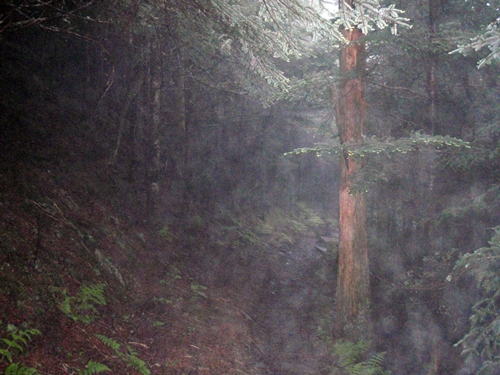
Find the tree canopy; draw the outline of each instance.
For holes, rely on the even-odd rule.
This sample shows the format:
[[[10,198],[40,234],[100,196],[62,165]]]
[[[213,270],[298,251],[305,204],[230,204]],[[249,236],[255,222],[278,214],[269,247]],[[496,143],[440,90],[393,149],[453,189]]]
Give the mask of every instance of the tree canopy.
[[[127,282],[120,267],[141,262],[135,248],[157,268],[148,269],[156,283],[149,292],[162,292],[177,281],[175,267],[189,270],[187,300],[153,296],[137,308],[145,314],[167,308],[189,310],[188,301],[206,298],[209,293],[190,277],[205,280],[222,294],[229,290],[241,306],[238,313],[253,329],[251,354],[270,372],[293,374],[382,371],[383,364],[397,373],[493,373],[497,370],[498,288],[495,259],[498,248],[500,152],[498,1],[395,1],[358,0],[332,4],[326,1],[245,0],[35,0],[6,2],[0,6],[0,139],[2,146],[0,177],[4,209],[0,227],[2,271],[1,296],[25,314],[44,312],[45,305],[23,310],[23,303],[12,302],[33,285],[40,269],[72,269],[65,259],[84,259],[70,290],[95,275],[107,275],[120,285]],[[57,270],[40,284],[46,290],[57,284],[46,306],[63,297],[63,313],[77,323],[90,314],[77,312],[86,292],[100,300],[104,289],[81,289],[81,296],[68,291]],[[359,299],[346,308],[346,316],[367,302],[365,321],[371,326],[357,325],[361,342],[346,342],[331,334],[340,323],[339,337],[354,339],[339,315],[351,286],[364,284]],[[107,339],[118,359],[130,358]],[[292,369],[293,365],[309,356],[308,368]],[[46,294],[40,294],[25,303],[40,303]],[[3,337],[20,333],[13,327]],[[95,220],[90,230],[86,214]],[[65,249],[60,257],[53,248]],[[230,305],[225,295],[218,300]]]

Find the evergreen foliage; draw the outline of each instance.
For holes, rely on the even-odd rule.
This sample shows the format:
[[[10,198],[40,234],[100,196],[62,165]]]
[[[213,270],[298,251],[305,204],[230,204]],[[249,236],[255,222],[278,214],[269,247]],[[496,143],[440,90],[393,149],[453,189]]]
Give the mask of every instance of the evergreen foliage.
[[[91,0],[87,1],[71,2],[61,1],[52,1],[48,3],[42,0],[34,0],[27,2],[21,2],[9,1],[2,5],[0,16],[0,33],[5,32],[13,32],[32,27],[38,27],[49,30],[58,32],[70,30],[69,23],[80,21],[89,14],[88,10],[95,6],[94,1]]]
[[[390,138],[380,139],[375,136],[366,137],[360,142],[351,142],[336,146],[320,144],[316,147],[308,148],[299,148],[284,154],[286,156],[307,153],[314,153],[319,156],[323,154],[338,154],[345,151],[351,156],[363,158],[371,154],[383,154],[389,156],[395,153],[400,153],[405,154],[426,146],[431,146],[439,149],[445,147],[458,147],[468,149],[471,147],[468,142],[448,136],[430,135],[420,132],[413,132],[408,138],[392,139]]]
[[[404,11],[397,9],[394,4],[392,4],[386,7],[381,7],[379,0],[359,0],[354,2],[354,8],[344,2],[340,7],[340,17],[337,21],[338,25],[349,29],[355,27],[359,28],[364,34],[367,34],[376,28],[383,29],[390,26],[392,34],[397,34],[397,26],[400,25],[408,28],[412,28],[408,23],[409,19],[402,17],[401,15]]]
[[[78,152],[77,142],[90,142],[81,147],[96,159],[107,152],[115,137],[115,124],[123,121],[122,160],[118,158],[117,168],[106,170],[114,181],[113,194],[135,191],[137,200],[149,194],[150,151],[155,144],[163,150],[160,173],[167,202],[182,177],[186,204],[176,206],[187,216],[203,202],[216,208],[220,202],[234,210],[213,227],[209,211],[202,224],[191,226],[187,243],[195,244],[207,226],[234,246],[250,245],[276,248],[293,244],[298,238],[324,225],[326,219],[307,206],[291,210],[279,207],[270,191],[297,184],[301,170],[314,169],[289,159],[282,163],[279,156],[299,143],[292,133],[312,125],[294,115],[301,108],[330,108],[329,88],[344,77],[335,77],[336,62],[333,49],[343,42],[338,27],[358,27],[367,33],[375,29],[408,24],[398,9],[378,1],[357,1],[355,8],[344,7],[324,19],[317,9],[298,1],[169,1],[66,2],[25,2],[22,9],[10,2],[11,10],[1,15],[0,28],[9,53],[23,55],[23,60],[2,56],[2,87],[16,87],[1,96],[2,128],[22,135],[10,146],[18,152],[21,144],[31,144],[17,157],[22,163],[42,138],[59,145],[68,142],[72,158]],[[492,201],[498,202],[498,185],[488,188],[486,193],[461,206],[451,204],[455,188],[465,195],[473,182],[497,182],[499,154],[496,82],[488,86],[483,81],[496,79],[497,71],[470,72],[475,62],[456,57],[446,60],[450,45],[455,39],[459,16],[443,1],[439,35],[428,35],[424,2],[405,2],[414,15],[423,14],[418,32],[404,32],[401,38],[389,38],[389,32],[369,35],[367,88],[370,96],[370,135],[362,143],[339,145],[336,138],[311,148],[298,148],[291,153],[340,154],[369,159],[355,182],[352,192],[365,192],[377,184],[381,190],[371,191],[378,205],[371,208],[374,236],[380,245],[379,263],[396,257],[402,263],[373,276],[396,275],[387,281],[400,300],[418,298],[401,288],[400,280],[430,259],[445,257],[446,241],[462,241],[463,235],[432,232],[432,224],[447,225],[457,233],[463,230],[454,220],[471,221],[472,215],[492,212]],[[474,306],[476,330],[461,341],[492,363],[498,360],[492,354],[498,343],[484,339],[498,332],[494,286],[483,291],[491,296]],[[96,319],[98,306],[105,305],[104,289],[89,285],[73,296],[62,290],[61,311],[75,321],[90,323]],[[434,135],[416,131],[427,126],[425,110],[428,100],[425,74],[432,69],[427,53],[437,54],[438,108],[438,129]],[[73,98],[71,105],[81,104],[83,121],[67,115],[64,75],[72,76],[86,71],[93,86],[83,87],[83,79],[74,85],[76,93],[88,99],[83,104]],[[497,21],[482,35],[457,52],[489,48],[491,54],[479,63],[482,67],[498,58]],[[153,71],[160,72],[163,117],[157,140],[148,133],[154,84]],[[79,42],[86,41],[89,52],[77,65],[70,53],[50,54],[73,37]],[[52,32],[21,49],[13,35],[34,24]],[[131,349],[122,350],[118,342],[108,338],[106,343],[123,361],[145,373],[141,361]],[[187,131],[177,134],[175,117],[180,110],[170,94],[182,92],[186,101]],[[284,98],[292,102],[293,112],[280,105],[266,112],[255,111],[245,93],[269,104]],[[172,247],[188,238],[178,235],[175,219],[158,232]],[[369,358],[339,363],[345,373],[370,373]],[[281,185],[272,181],[285,163],[292,178]],[[246,207],[275,203],[261,215],[249,215]],[[108,372],[106,366],[90,361],[83,373]],[[30,81],[26,95],[4,77],[12,77],[12,81]],[[36,116],[30,113],[36,100],[49,105]],[[255,199],[237,213],[237,200],[250,196]],[[44,147],[35,157],[44,162],[52,157]],[[417,152],[436,149],[435,158],[425,158]],[[193,294],[204,297],[203,287],[192,283]],[[291,206],[299,194],[291,193],[282,200]],[[471,128],[470,144],[457,139]],[[452,172],[460,174],[464,187],[457,188]],[[172,82],[181,75],[187,79],[182,87]],[[290,132],[277,125],[285,116]],[[457,254],[470,246],[464,239]],[[497,225],[495,218],[484,221],[484,225]],[[443,279],[440,267],[432,278]],[[17,94],[22,99],[14,105],[9,104]],[[185,153],[174,148],[185,142]],[[131,104],[125,111],[122,104],[125,98]],[[431,306],[431,300],[422,298],[422,305]],[[63,119],[67,127],[52,126]],[[21,371],[21,367],[11,363],[12,371]],[[44,72],[62,72],[55,77]],[[489,278],[495,277],[487,264]],[[482,101],[488,94],[493,101]],[[138,165],[142,173],[133,174]],[[75,43],[74,52],[83,46]],[[332,122],[327,115],[322,123]]]
[[[494,61],[500,60],[500,30],[498,30],[500,19],[497,20],[489,24],[482,33],[472,38],[470,42],[465,44],[460,44],[457,48],[449,53],[460,53],[464,55],[469,55],[472,51],[477,52],[486,47],[489,51],[488,55],[478,61],[477,65],[478,69],[490,64]]]
[[[356,175],[351,189],[351,193],[367,193],[372,186],[380,182],[384,182],[388,181],[387,173],[391,170],[387,168],[387,163],[379,159],[389,159],[397,158],[398,154],[402,155],[424,149],[433,148],[441,151],[444,155],[451,154],[454,156],[447,160],[456,160],[456,154],[462,150],[466,151],[461,153],[465,159],[468,157],[471,146],[468,142],[450,136],[430,135],[420,132],[414,132],[407,137],[398,139],[388,138],[381,139],[374,136],[366,137],[360,142],[353,142],[340,145],[336,140],[326,143],[318,144],[314,147],[299,148],[284,154],[286,156],[314,153],[318,156],[345,153],[352,157],[368,159],[365,165]]]
[[[170,13],[169,17],[176,17],[173,23],[177,28],[178,44],[189,46],[186,54],[202,75],[194,74],[194,68],[187,72],[193,79],[213,87],[259,96],[264,103],[268,103],[279,94],[290,90],[291,84],[278,60],[288,62],[294,59],[312,55],[312,42],[324,39],[335,45],[345,40],[339,30],[340,26],[351,28],[359,26],[366,32],[379,28],[385,28],[390,24],[394,33],[397,25],[407,25],[407,19],[401,17],[402,11],[391,5],[387,7],[381,6],[378,0],[358,1],[355,9],[342,8],[341,12],[330,15],[334,22],[322,15],[320,10],[325,9],[323,1],[319,1],[319,7],[313,7],[302,1],[294,0],[285,2],[274,0],[250,3],[242,1],[212,0],[203,5],[197,2],[191,3],[174,3],[169,6]],[[243,72],[232,77],[238,85],[231,84],[226,80],[221,84],[205,74],[207,57],[219,56],[223,56],[226,61]],[[162,16],[156,11],[157,17]]]
[[[439,224],[448,220],[461,221],[466,221],[475,218],[487,215],[490,211],[492,205],[498,204],[500,189],[500,185],[491,185],[484,193],[479,195],[473,199],[461,205],[448,207],[443,210],[435,222]]]
[[[445,155],[441,163],[443,167],[449,168],[462,173],[466,173],[477,168],[488,170],[492,173],[491,177],[495,177],[497,173],[495,167],[500,163],[500,128],[498,125],[498,120],[497,115],[493,113],[489,115],[489,121],[478,121],[475,125],[475,137],[468,145],[466,152],[460,152],[460,150],[451,154]],[[491,103],[486,102],[484,106],[491,105]]]
[[[473,358],[479,357],[481,364],[477,370],[477,374],[485,374],[492,375],[498,373],[500,366],[500,356],[497,351],[500,346],[500,278],[498,271],[500,264],[500,227],[495,227],[493,236],[490,241],[489,246],[481,248],[471,253],[466,254],[460,258],[454,270],[456,272],[471,275],[475,279],[477,287],[480,292],[481,298],[472,308],[472,314],[470,318],[470,328],[463,338],[454,345],[463,347],[462,355]]]

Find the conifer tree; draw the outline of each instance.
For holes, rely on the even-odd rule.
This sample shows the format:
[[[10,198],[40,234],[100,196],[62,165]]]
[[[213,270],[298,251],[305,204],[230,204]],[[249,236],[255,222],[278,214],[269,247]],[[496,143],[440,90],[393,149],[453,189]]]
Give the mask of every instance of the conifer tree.
[[[336,297],[336,333],[346,337],[356,336],[368,332],[370,291],[369,280],[368,249],[366,227],[366,210],[365,195],[359,192],[352,193],[352,182],[355,175],[362,167],[362,161],[350,156],[347,148],[350,143],[359,142],[366,133],[366,110],[364,80],[365,64],[365,46],[362,32],[357,26],[350,29],[343,27],[342,31],[347,43],[341,46],[339,62],[340,70],[340,80],[338,91],[334,88],[334,99],[337,116],[337,124],[341,144],[347,146],[341,154],[340,161],[341,170],[339,202],[340,206],[339,227],[339,267]],[[347,1],[340,6],[353,8],[353,1]]]

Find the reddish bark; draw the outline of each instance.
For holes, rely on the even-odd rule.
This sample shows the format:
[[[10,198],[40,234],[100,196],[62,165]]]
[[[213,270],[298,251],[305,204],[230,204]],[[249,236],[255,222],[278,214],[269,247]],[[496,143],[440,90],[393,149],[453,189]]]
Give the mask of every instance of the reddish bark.
[[[339,226],[340,233],[339,250],[339,266],[336,296],[336,335],[348,338],[358,338],[370,332],[368,320],[370,292],[365,198],[363,194],[351,193],[353,180],[353,176],[362,168],[362,161],[351,157],[345,151],[341,157],[340,211]],[[359,141],[365,133],[366,123],[366,110],[364,80],[365,62],[364,54],[365,50],[365,44],[359,41],[363,34],[359,29],[343,30],[344,35],[349,43],[341,48],[340,59],[340,71],[341,77],[336,100],[337,118],[340,140],[342,144]]]

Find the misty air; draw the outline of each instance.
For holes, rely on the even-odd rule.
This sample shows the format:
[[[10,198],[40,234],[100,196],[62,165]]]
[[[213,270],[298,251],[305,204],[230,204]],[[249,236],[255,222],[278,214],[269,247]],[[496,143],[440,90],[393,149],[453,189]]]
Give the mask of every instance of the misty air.
[[[500,64],[500,1],[457,0],[26,0],[5,2],[0,8],[0,371],[4,375],[86,375],[102,373],[136,375],[500,375]]]

